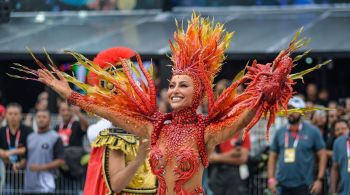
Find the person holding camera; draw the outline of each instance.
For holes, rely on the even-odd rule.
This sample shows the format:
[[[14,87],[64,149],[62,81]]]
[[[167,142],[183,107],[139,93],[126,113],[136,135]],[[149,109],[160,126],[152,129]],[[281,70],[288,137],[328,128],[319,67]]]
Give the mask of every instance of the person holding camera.
[[[246,164],[248,160],[249,151],[251,147],[250,137],[248,133],[243,140],[240,133],[238,132],[229,140],[221,144],[216,147],[216,151],[209,155],[209,160],[210,164],[214,164],[210,179],[210,189],[213,191],[214,195],[243,195],[248,194],[248,189],[246,181],[248,170],[241,166]]]

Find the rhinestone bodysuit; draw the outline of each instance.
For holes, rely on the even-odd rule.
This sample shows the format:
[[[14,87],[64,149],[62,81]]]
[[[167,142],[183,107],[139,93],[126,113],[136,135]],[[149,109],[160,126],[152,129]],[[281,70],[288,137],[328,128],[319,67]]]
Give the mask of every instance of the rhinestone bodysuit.
[[[177,194],[203,194],[203,189],[199,186],[195,186],[195,188],[189,190],[184,188],[184,184],[189,181],[198,170],[200,165],[207,166],[208,162],[204,146],[204,138],[203,136],[205,123],[204,125],[203,115],[197,115],[194,109],[189,108],[178,112],[174,112],[166,116],[169,120],[160,126],[158,132],[156,128],[152,135],[152,147],[150,157],[150,161],[153,172],[158,178],[159,185],[158,190],[158,194],[165,194],[169,191],[173,191]],[[174,188],[169,190],[165,177],[168,173],[165,171],[173,171],[174,179],[174,184],[169,184]]]

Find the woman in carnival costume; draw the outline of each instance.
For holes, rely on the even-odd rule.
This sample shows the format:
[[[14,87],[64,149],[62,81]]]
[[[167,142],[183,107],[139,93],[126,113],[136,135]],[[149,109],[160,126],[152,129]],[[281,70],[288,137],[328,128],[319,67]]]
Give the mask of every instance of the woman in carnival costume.
[[[141,194],[146,195],[156,194],[156,178],[151,172],[147,157],[149,150],[149,140],[140,141],[135,135],[129,134],[122,130],[112,125],[103,125],[104,129],[99,130],[97,126],[91,131],[98,131],[99,134],[92,144],[93,148],[90,157],[84,191],[84,195],[103,195],[115,193],[129,195],[137,195]],[[100,52],[95,58],[93,62],[112,75],[116,75],[122,72],[121,59],[128,60],[134,56],[135,52],[128,48],[124,47],[115,47]],[[115,92],[113,85],[107,81],[99,78],[96,74],[90,71],[87,76],[87,80],[90,85],[99,87],[108,91]]]
[[[216,145],[229,139],[238,131],[244,129],[245,134],[258,121],[261,116],[269,116],[267,130],[269,129],[279,111],[286,111],[288,101],[293,93],[293,79],[302,79],[303,75],[319,67],[319,66],[294,74],[290,73],[295,64],[303,55],[292,58],[291,53],[307,43],[307,39],[298,39],[300,30],[291,42],[288,48],[280,53],[273,62],[263,65],[253,61],[252,65],[240,72],[235,78],[232,84],[216,100],[212,88],[214,79],[220,70],[225,57],[224,53],[227,49],[233,33],[226,33],[222,24],[215,24],[209,20],[193,14],[186,31],[180,26],[174,36],[174,41],[170,41],[171,57],[173,64],[173,73],[168,90],[168,99],[173,111],[169,113],[163,114],[157,111],[156,100],[156,90],[149,70],[145,70],[139,55],[136,56],[141,72],[131,62],[121,60],[124,72],[115,77],[78,53],[70,52],[78,61],[101,78],[113,84],[117,93],[111,93],[101,89],[80,83],[75,79],[58,71],[51,62],[52,71],[48,70],[37,60],[41,68],[37,71],[25,69],[39,78],[33,79],[44,83],[72,103],[86,110],[109,120],[126,131],[136,135],[143,139],[151,139],[150,163],[153,173],[157,176],[158,182],[157,194],[204,194],[201,184],[203,171],[208,164],[207,154],[213,151]],[[197,114],[196,110],[205,95],[208,99],[208,116]],[[70,89],[67,80],[79,86],[86,91],[87,95],[77,93]],[[236,95],[236,88],[241,84],[247,84],[246,88],[243,93]],[[138,85],[132,77],[131,71],[140,77]],[[141,78],[141,73],[144,75],[145,79]]]

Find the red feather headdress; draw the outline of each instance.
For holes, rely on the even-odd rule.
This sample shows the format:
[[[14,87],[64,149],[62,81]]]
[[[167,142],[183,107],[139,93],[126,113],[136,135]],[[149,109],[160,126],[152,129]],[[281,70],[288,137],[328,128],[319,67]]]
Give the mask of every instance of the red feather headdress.
[[[212,84],[215,77],[220,70],[224,59],[225,59],[224,53],[228,47],[233,34],[225,31],[223,24],[218,23],[214,24],[214,21],[211,21],[207,18],[202,18],[193,13],[191,20],[188,23],[186,33],[181,26],[180,27],[176,21],[177,28],[177,32],[174,33],[174,41],[169,41],[171,50],[172,52],[171,59],[173,63],[173,75],[185,74],[192,77],[195,85],[195,96],[193,106],[198,106],[203,96],[207,94],[210,107],[214,101],[214,93],[212,89]]]
[[[98,53],[96,57],[94,58],[93,62],[98,65],[103,69],[111,68],[119,64],[122,69],[121,63],[121,59],[129,59],[135,56],[135,52],[131,49],[126,47],[114,47],[102,51]],[[91,71],[90,70],[87,76],[87,82],[91,85],[98,85],[100,81],[100,79],[97,75],[97,74]]]

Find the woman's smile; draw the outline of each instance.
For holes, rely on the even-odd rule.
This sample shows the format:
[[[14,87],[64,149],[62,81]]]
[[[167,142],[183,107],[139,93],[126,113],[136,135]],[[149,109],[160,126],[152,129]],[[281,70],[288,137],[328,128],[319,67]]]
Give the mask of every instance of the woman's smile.
[[[169,84],[168,93],[167,91],[168,99],[168,100],[171,106],[174,111],[178,111],[184,108],[189,107],[191,106],[194,92],[193,83],[193,81],[191,77],[187,75],[177,75],[173,76]]]

